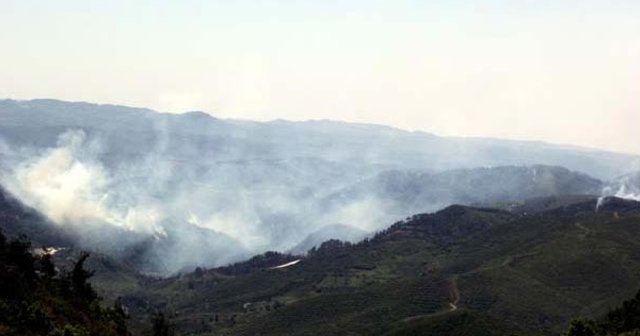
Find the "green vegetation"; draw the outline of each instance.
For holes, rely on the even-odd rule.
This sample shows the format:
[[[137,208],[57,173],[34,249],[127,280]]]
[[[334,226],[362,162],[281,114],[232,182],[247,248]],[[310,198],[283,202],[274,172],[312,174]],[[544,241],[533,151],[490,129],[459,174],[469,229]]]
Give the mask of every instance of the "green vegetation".
[[[628,297],[640,281],[640,242],[633,238],[640,235],[640,205],[614,199],[595,213],[595,199],[531,214],[458,206],[453,206],[433,214],[416,215],[358,244],[329,241],[314,249],[297,264],[282,269],[271,269],[274,265],[299,258],[271,253],[225,268],[206,270],[152,282],[125,296],[133,317],[141,321],[148,320],[148,309],[165,309],[178,335],[445,335],[558,335],[564,332],[569,321],[576,315],[601,316]]]
[[[121,336],[128,335],[125,320],[125,313],[118,304],[112,308],[103,308],[96,293],[87,281],[92,274],[83,267],[89,255],[84,253],[75,263],[70,271],[57,272],[48,254],[34,256],[30,250],[30,242],[23,240],[8,241],[0,232],[0,335],[39,335],[62,336],[83,336],[87,335]]]
[[[270,252],[243,262],[215,269],[198,268],[195,272],[161,279],[140,276],[134,269],[98,254],[88,257],[69,249],[56,253],[56,263],[69,271],[57,272],[48,256],[32,256],[25,241],[2,242],[2,268],[0,312],[0,334],[19,335],[121,335],[125,333],[123,313],[115,308],[102,308],[88,278],[98,291],[117,307],[126,307],[128,329],[137,335],[485,335],[631,335],[638,332],[639,296],[611,310],[633,294],[640,280],[640,203],[611,198],[596,212],[596,200],[581,200],[577,203],[558,198],[551,201],[528,202],[526,211],[452,206],[436,213],[413,216],[357,244],[329,240],[302,257]],[[99,273],[94,277],[82,267],[86,264]],[[63,262],[70,257],[78,261],[74,263]]]
[[[602,319],[596,320],[584,317],[577,317],[572,320],[565,334],[567,336],[625,336],[640,335],[640,290],[633,299],[625,301],[620,307],[612,310]]]

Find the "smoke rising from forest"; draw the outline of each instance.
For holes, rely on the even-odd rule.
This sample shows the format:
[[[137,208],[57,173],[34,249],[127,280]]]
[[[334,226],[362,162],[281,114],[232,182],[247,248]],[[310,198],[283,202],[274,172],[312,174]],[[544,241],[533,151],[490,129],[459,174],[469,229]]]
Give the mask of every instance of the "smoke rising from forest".
[[[199,229],[207,229],[224,238],[216,240],[217,245],[228,244],[228,246],[215,246],[216,256],[209,256],[209,267],[234,260],[233,256],[244,256],[269,250],[287,250],[324,225],[346,222],[369,232],[380,228],[381,222],[383,206],[375,198],[333,207],[333,211],[320,211],[318,198],[313,196],[317,190],[267,181],[259,181],[260,185],[245,183],[244,179],[268,178],[269,171],[252,171],[244,176],[242,170],[218,168],[214,177],[193,167],[182,167],[185,163],[168,159],[160,152],[150,153],[129,164],[121,162],[112,169],[100,161],[106,151],[102,139],[89,137],[83,130],[70,130],[60,135],[55,146],[43,149],[25,148],[6,148],[4,152],[10,165],[1,175],[1,183],[24,203],[41,212],[56,224],[79,234],[81,240],[95,241],[96,237],[83,237],[104,231],[131,232],[137,239],[122,240],[122,244],[136,244],[150,237],[165,238],[170,230],[172,241],[181,240]],[[193,255],[210,253],[205,247],[202,251],[186,239],[182,242],[190,249],[171,244],[174,250],[162,254],[181,261],[170,270],[176,271],[182,263],[187,264]],[[100,244],[104,250],[112,246]]]
[[[120,106],[42,100],[24,101],[4,100],[0,105],[0,184],[23,202],[44,214],[59,227],[73,233],[81,247],[127,258],[133,253],[161,273],[172,273],[185,267],[221,265],[269,250],[300,252],[311,247],[302,243],[331,238],[358,239],[414,214],[434,211],[453,203],[470,204],[510,201],[566,193],[599,195],[602,190],[620,195],[637,195],[637,190],[604,183],[581,172],[606,180],[629,173],[639,167],[640,157],[534,142],[518,142],[492,139],[450,138],[419,132],[410,132],[383,126],[326,121],[292,122],[285,121],[259,122],[215,119],[205,113],[193,112],[177,115]]]

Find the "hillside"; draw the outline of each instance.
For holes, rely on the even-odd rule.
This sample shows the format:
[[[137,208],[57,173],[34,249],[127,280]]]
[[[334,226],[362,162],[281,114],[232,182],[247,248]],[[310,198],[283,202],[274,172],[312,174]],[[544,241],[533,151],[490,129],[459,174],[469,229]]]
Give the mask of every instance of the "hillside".
[[[100,299],[87,280],[93,274],[83,268],[87,255],[83,255],[74,261],[69,268],[59,271],[52,262],[49,254],[32,255],[29,242],[22,240],[9,240],[0,232],[0,334],[9,336],[16,335],[62,335],[80,336],[84,335],[123,336],[129,335],[125,321],[126,315],[121,306],[117,304],[112,308],[105,308],[100,305]]]
[[[112,302],[119,296],[132,317],[128,323],[135,332],[142,332],[155,311],[164,311],[179,334],[245,335],[262,334],[424,334],[427,330],[435,335],[457,335],[463,330],[472,330],[474,335],[501,335],[514,332],[524,335],[541,335],[557,333],[576,315],[601,316],[635,292],[640,285],[640,246],[635,240],[640,222],[640,202],[610,197],[600,200],[586,196],[567,195],[547,197],[508,203],[502,210],[454,205],[434,213],[410,216],[360,243],[352,244],[329,240],[303,257],[271,252],[230,266],[207,269],[163,279],[144,276],[139,273],[147,261],[143,256],[150,251],[148,242],[128,252],[131,257],[116,259],[96,252],[86,264],[97,273],[92,281],[100,294]],[[66,247],[53,257],[60,267],[70,268],[70,261],[81,257],[75,238],[34,211],[24,206],[5,192],[2,199],[2,228],[13,236],[26,233],[45,246]],[[191,239],[209,241],[205,233],[196,231]],[[171,251],[153,260],[171,260]],[[149,243],[164,245],[162,238]]]
[[[170,210],[160,216],[171,204],[164,205],[149,214],[150,220],[143,217],[149,210],[136,207],[127,210],[124,221],[143,221],[145,225],[141,230],[108,221],[121,214],[116,208],[109,216],[80,218],[70,222],[55,223],[40,216],[20,228],[10,222],[1,224],[6,232],[15,236],[19,233],[25,234],[38,243],[43,234],[64,234],[68,241],[65,245],[74,245],[80,248],[89,249],[133,265],[140,271],[153,274],[166,275],[181,271],[189,271],[199,266],[207,267],[220,266],[245,259],[252,255],[268,250],[289,251],[300,254],[330,238],[356,242],[378,230],[386,228],[391,221],[417,213],[436,210],[452,204],[485,205],[515,209],[524,200],[539,197],[559,197],[563,199],[576,195],[598,195],[604,183],[589,176],[560,167],[536,165],[532,166],[510,166],[448,171],[437,173],[422,173],[394,171],[384,172],[375,177],[352,185],[298,209],[287,204],[287,212],[261,210],[261,221],[253,224],[262,235],[256,238],[274,242],[258,249],[247,246],[249,237],[228,235],[229,227],[245,224],[234,217],[228,218],[218,212],[213,212],[213,219],[224,228],[209,227],[190,212],[188,220],[172,215],[172,211],[193,211],[195,202],[187,195],[180,202],[181,209]],[[78,204],[89,204],[89,214],[104,212],[103,203],[75,197],[71,202],[60,205],[69,209],[71,215]],[[9,193],[0,189],[0,196],[7,200],[12,199],[13,208],[29,209]],[[55,205],[56,199],[46,200]],[[245,220],[258,220],[253,216]],[[113,206],[122,207],[119,202]],[[228,207],[235,208],[235,202]],[[241,192],[237,197],[244,198]],[[321,226],[312,232],[316,225]],[[55,186],[61,185],[53,180]]]
[[[79,228],[54,223],[35,210],[25,205],[0,186],[0,231],[13,240],[23,236],[30,241],[34,248],[52,248],[61,249],[63,256],[77,256],[79,250],[88,250],[93,252],[95,257],[88,259],[91,265],[94,259],[103,259],[108,265],[119,265],[127,269],[127,273],[162,274],[178,272],[185,268],[191,270],[200,265],[212,264],[210,255],[215,255],[219,263],[223,265],[230,262],[248,258],[250,254],[235,241],[228,236],[187,223],[177,222],[164,222],[165,234],[149,237],[145,235],[120,228],[105,226],[93,226],[89,225]],[[182,259],[168,253],[181,253]],[[98,267],[102,268],[102,262],[98,262]],[[99,272],[98,279],[104,274]]]
[[[563,197],[575,195],[600,195],[605,183],[587,175],[556,166],[535,165],[531,166],[503,166],[454,170],[434,173],[413,171],[387,171],[365,180],[329,196],[325,200],[329,208],[335,204],[339,205],[348,200],[352,202],[363,202],[368,199],[380,199],[385,209],[388,220],[422,212],[435,211],[452,204],[463,204],[468,205],[507,202],[518,203],[529,199],[556,196]]]
[[[35,247],[60,247],[72,245],[72,239],[70,235],[50,221],[36,210],[26,207],[18,200],[0,186],[0,231],[10,238],[15,239],[23,235],[27,237]]]
[[[500,335],[510,332],[527,335],[552,334],[564,329],[570,319],[577,314],[599,317],[631,295],[640,287],[640,246],[633,237],[640,233],[640,203],[610,198],[595,212],[596,200],[574,204],[536,214],[526,215],[491,209],[452,206],[433,214],[417,215],[396,224],[369,240],[353,245],[333,241],[327,242],[297,263],[287,267],[254,271],[248,274],[231,274],[213,269],[160,281],[135,294],[127,295],[129,302],[147,302],[143,305],[130,307],[142,319],[148,307],[160,307],[176,314],[172,320],[180,332],[211,334],[286,334],[299,335],[326,334],[410,334],[429,329],[441,335],[456,335],[462,330],[474,330],[473,335]]]

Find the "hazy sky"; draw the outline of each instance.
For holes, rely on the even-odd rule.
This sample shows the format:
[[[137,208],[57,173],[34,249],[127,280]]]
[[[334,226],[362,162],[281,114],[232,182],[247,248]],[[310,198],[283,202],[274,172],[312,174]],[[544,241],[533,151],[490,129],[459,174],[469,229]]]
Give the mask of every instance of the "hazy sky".
[[[298,120],[322,118],[387,124],[407,129],[419,129],[445,135],[483,136],[541,140],[640,153],[640,1],[592,0],[477,0],[459,1],[291,0],[181,1],[0,0],[0,97],[21,99],[52,98],[143,106],[165,111],[204,110],[218,117],[269,120],[279,118]]]

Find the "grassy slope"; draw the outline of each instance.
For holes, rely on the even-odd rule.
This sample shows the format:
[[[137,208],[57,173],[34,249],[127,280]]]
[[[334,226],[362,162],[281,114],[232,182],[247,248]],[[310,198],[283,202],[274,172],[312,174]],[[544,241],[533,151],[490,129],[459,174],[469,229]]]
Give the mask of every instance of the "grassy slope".
[[[547,334],[557,332],[576,314],[599,315],[633,294],[640,286],[640,243],[634,239],[640,232],[640,211],[632,206],[615,204],[599,213],[594,212],[595,205],[594,201],[532,215],[514,214],[500,211],[454,206],[433,215],[419,215],[406,222],[396,224],[369,242],[347,247],[325,247],[294,266],[277,270],[265,269],[242,275],[225,275],[215,270],[168,279],[154,283],[143,290],[128,296],[131,302],[145,302],[132,311],[135,318],[143,318],[145,309],[156,306],[177,314],[172,319],[179,331],[187,333],[252,335],[263,334],[314,335],[423,334],[428,330],[440,335],[460,335]]]

